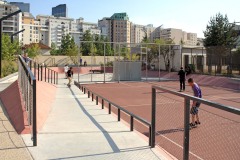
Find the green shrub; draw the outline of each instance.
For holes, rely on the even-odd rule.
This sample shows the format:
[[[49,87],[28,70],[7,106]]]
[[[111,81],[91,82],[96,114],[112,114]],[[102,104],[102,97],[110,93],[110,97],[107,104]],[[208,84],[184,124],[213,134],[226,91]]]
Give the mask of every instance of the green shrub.
[[[18,67],[17,62],[8,60],[3,60],[2,63],[2,77],[8,76],[9,75],[18,71]]]

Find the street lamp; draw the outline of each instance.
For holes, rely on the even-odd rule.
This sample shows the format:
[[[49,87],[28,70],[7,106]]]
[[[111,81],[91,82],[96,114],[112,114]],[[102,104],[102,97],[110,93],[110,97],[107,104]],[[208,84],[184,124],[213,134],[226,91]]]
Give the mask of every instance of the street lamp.
[[[13,43],[13,37],[18,34],[26,30],[24,29],[21,30],[12,34],[11,37],[11,43]]]
[[[9,14],[9,15],[6,16],[1,18],[0,21],[0,77],[1,79],[2,69],[2,24],[3,20],[5,20],[23,11],[20,10],[18,10],[14,12]]]

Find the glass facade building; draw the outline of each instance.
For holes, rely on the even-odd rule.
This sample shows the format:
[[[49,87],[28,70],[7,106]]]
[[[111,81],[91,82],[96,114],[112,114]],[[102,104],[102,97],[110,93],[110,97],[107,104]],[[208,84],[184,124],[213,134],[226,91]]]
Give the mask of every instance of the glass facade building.
[[[61,4],[57,6],[52,8],[52,15],[55,17],[68,17],[67,12],[67,8],[66,4]]]
[[[30,12],[30,4],[29,3],[17,2],[10,2],[11,5],[15,5],[15,6],[19,7],[19,10],[20,8],[22,12]]]

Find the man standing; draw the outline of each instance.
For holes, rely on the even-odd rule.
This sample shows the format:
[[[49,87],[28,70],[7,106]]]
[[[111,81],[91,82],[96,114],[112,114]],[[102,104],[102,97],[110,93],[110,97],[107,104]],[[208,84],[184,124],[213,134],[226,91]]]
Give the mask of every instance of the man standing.
[[[67,72],[67,76],[68,80],[69,81],[67,85],[69,86],[67,87],[71,87],[71,82],[73,77],[73,73],[72,68],[71,66]]]
[[[193,100],[192,106],[190,112],[190,113],[192,116],[192,122],[190,123],[190,127],[193,128],[200,124],[198,113],[199,108],[200,106],[200,102],[194,101]],[[191,86],[194,93],[194,96],[200,98],[202,98],[202,93],[200,88],[197,83],[196,84],[192,78],[189,78],[188,81],[189,85]]]
[[[178,72],[180,84],[180,92],[183,91],[185,91],[185,82],[186,74],[184,70],[183,71],[183,67],[182,66],[179,72]]]
[[[65,76],[66,80],[68,78],[67,73],[69,69],[68,65],[66,64],[64,68]]]

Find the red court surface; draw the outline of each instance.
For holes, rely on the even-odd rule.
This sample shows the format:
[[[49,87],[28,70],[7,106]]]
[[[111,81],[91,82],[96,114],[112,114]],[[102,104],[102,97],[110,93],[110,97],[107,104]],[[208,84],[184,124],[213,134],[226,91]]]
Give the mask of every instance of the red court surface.
[[[239,159],[240,155],[240,116],[201,104],[199,113],[201,125],[196,128],[190,130],[190,159]],[[151,86],[154,85],[167,87],[178,92],[179,86],[178,82],[168,82],[129,82],[98,84],[89,84],[85,86],[95,93],[100,95],[133,113],[151,122]],[[157,95],[156,122],[156,144],[161,147],[169,153],[179,159],[183,159],[183,145],[184,103],[184,99],[164,92],[158,91]],[[203,93],[203,98],[226,105],[238,108],[240,108],[240,91],[236,90],[200,85]],[[134,128],[147,136],[149,135],[148,131],[148,127],[137,121],[134,121]],[[121,112],[121,118],[129,123],[129,116]],[[192,89],[187,85],[185,93],[192,95]],[[117,113],[117,110],[112,107],[112,112]],[[105,101],[105,107],[109,106]]]

